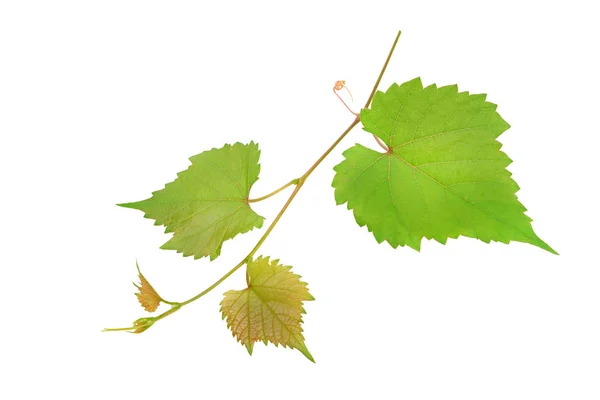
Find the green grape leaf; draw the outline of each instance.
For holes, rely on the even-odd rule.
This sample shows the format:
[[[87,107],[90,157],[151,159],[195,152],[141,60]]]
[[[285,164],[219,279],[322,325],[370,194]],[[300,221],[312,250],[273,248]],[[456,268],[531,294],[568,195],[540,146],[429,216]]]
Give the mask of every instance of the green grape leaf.
[[[302,301],[315,300],[309,292],[305,282],[300,281],[300,276],[291,272],[291,267],[278,264],[278,260],[269,261],[269,257],[260,257],[249,262],[247,266],[248,287],[243,290],[234,290],[226,292],[221,303],[221,311],[223,319],[227,318],[227,325],[232,331],[235,338],[247,348],[248,352],[252,354],[254,343],[258,341],[269,342],[274,344],[297,349],[312,362],[315,362],[304,342],[303,331],[301,326],[302,316],[305,312]]]
[[[155,219],[155,225],[166,225],[165,233],[173,232],[173,237],[160,248],[174,250],[186,256],[192,256],[196,259],[209,255],[211,261],[219,256],[224,242],[240,234],[262,226],[264,218],[254,212],[248,202],[249,193],[252,186],[257,181],[260,169],[259,160],[260,152],[255,142],[249,144],[236,143],[201,153],[190,158],[192,165],[186,170],[179,173],[176,180],[167,184],[164,189],[153,192],[152,197],[143,201],[121,204],[120,206],[144,211],[146,218]]]
[[[506,243],[512,240],[531,244],[556,254],[554,250],[535,234],[525,208],[518,200],[516,194],[519,188],[506,168],[512,162],[495,139],[510,127],[496,111],[496,105],[485,101],[486,94],[471,95],[467,92],[459,92],[456,85],[440,87],[433,85],[423,88],[420,77],[400,85],[394,84],[385,92],[376,92],[371,109],[362,109],[360,116],[364,130],[375,135],[385,143],[389,150],[381,153],[357,144],[343,153],[346,159],[336,166],[333,184],[337,204],[347,203],[347,207],[353,211],[357,223],[372,232],[379,243],[385,240],[393,247],[408,245],[418,251],[423,237],[445,244],[448,238],[456,238],[460,235],[479,239],[487,243],[494,241]]]

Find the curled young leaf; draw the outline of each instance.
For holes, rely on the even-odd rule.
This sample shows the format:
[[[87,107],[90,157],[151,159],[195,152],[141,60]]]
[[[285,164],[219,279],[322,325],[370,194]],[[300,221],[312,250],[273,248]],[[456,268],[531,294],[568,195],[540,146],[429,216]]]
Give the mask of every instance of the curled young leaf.
[[[152,326],[156,320],[155,318],[151,317],[147,317],[143,318],[140,318],[135,321],[134,321],[131,333],[136,333],[138,334],[143,332]]]
[[[105,328],[102,332],[108,332],[125,331],[130,333],[134,333],[138,334],[143,332],[149,328],[157,321],[157,317],[144,317],[138,319],[134,321],[131,327],[119,328]]]
[[[152,312],[156,311],[162,300],[160,296],[152,286],[143,275],[140,270],[136,260],[136,268],[137,266],[140,281],[140,285],[134,284],[139,291],[139,292],[135,294],[143,308],[148,312]]]

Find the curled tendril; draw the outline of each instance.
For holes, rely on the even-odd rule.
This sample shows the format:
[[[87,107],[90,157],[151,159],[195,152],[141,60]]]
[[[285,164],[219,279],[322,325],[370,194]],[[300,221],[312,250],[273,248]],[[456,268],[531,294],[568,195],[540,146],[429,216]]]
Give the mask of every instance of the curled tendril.
[[[353,101],[353,97],[352,94],[346,85],[344,80],[339,80],[334,83],[333,91],[338,98],[350,112],[356,116],[358,116],[358,113],[354,112],[346,103],[338,93],[340,90],[345,89],[349,94],[352,101]]]
[[[346,85],[346,84],[345,80],[340,80],[336,81],[333,88],[336,92],[341,90],[344,89],[348,92],[352,101],[354,101],[353,98],[352,94]]]

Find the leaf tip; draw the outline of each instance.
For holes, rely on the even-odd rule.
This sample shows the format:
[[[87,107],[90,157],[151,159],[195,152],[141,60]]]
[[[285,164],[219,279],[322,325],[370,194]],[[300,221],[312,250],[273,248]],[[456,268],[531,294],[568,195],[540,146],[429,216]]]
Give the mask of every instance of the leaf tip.
[[[555,255],[559,256],[560,254],[550,246],[546,243],[540,239],[540,243],[536,244],[539,247]]]
[[[311,362],[316,364],[316,362],[314,358],[305,345],[301,348],[298,348],[299,351]]]
[[[116,206],[126,208],[141,210],[141,204],[146,201],[145,200],[143,201],[134,202],[122,203],[117,203]]]

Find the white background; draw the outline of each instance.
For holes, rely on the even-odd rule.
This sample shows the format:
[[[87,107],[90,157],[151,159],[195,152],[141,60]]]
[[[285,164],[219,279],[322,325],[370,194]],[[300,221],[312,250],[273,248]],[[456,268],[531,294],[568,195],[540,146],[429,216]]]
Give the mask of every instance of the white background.
[[[598,260],[598,102],[597,15],[588,2],[424,1],[290,2],[24,1],[0,1],[0,202],[2,214],[0,265],[0,397],[7,399],[199,399],[403,398],[411,399],[600,399],[600,264]],[[512,128],[499,139],[514,162],[509,168],[522,188],[517,195],[529,210],[536,232],[562,255],[557,256],[521,243],[487,245],[471,239],[450,240],[446,246],[424,240],[422,251],[378,245],[366,228],[359,228],[345,206],[336,206],[330,184],[342,150],[357,142],[375,146],[370,136],[357,127],[311,177],[259,253],[279,258],[304,277],[317,300],[306,305],[305,340],[317,363],[309,363],[299,352],[257,344],[252,357],[232,338],[217,310],[223,292],[245,284],[242,271],[205,297],[159,323],[143,334],[101,333],[103,327],[125,326],[145,314],[134,297],[135,259],[163,297],[181,301],[201,291],[239,261],[263,233],[256,230],[224,244],[223,255],[212,263],[158,249],[169,237],[139,212],[115,207],[115,203],[145,199],[187,167],[189,156],[226,143],[257,141],[261,147],[261,175],[251,194],[257,197],[300,175],[353,119],[331,92],[334,81],[345,78],[357,101],[357,111],[367,97],[398,28],[404,32],[380,88],[421,76],[425,84],[459,84],[459,89],[487,95]],[[255,206],[270,222],[287,197],[286,193]]]

